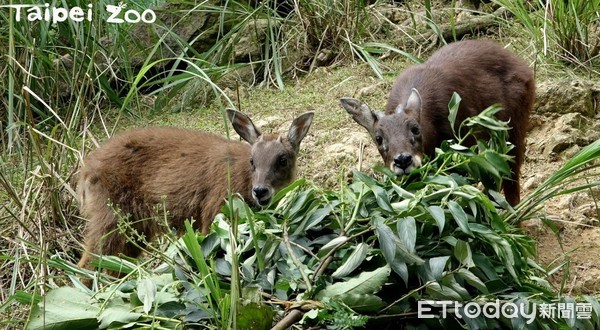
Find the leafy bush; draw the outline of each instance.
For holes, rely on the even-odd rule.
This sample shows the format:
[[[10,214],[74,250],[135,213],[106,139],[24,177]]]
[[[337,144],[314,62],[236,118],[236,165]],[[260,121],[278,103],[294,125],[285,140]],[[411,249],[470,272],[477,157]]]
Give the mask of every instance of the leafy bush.
[[[71,280],[84,291],[64,287],[50,291],[43,302],[37,297],[29,325],[30,329],[52,326],[107,327],[155,326],[170,328],[209,324],[222,328],[255,329],[269,327],[276,313],[280,329],[294,322],[335,329],[369,326],[405,326],[450,327],[460,325],[475,329],[532,327],[550,329],[558,325],[591,329],[600,325],[600,304],[592,297],[582,297],[591,305],[590,318],[536,318],[530,326],[523,315],[513,318],[461,318],[456,310],[445,318],[418,319],[418,302],[446,300],[463,303],[514,302],[531,311],[535,303],[574,303],[573,297],[557,296],[546,279],[546,271],[535,262],[535,245],[533,239],[505,220],[516,213],[497,191],[503,178],[509,176],[505,124],[492,117],[498,109],[493,107],[464,122],[469,132],[456,140],[463,141],[483,126],[490,132],[490,139],[469,147],[450,141],[444,142],[430,162],[398,181],[385,169],[380,169],[381,178],[377,180],[358,172],[354,172],[354,181],[336,192],[320,190],[300,179],[276,195],[270,208],[254,211],[238,198],[231,198],[214,222],[209,236],[196,236],[190,224],[181,240],[172,245],[156,275],[146,266],[127,265],[129,274],[96,292],[83,287],[75,277]],[[592,160],[600,157],[599,141],[581,151]],[[56,257],[51,263],[64,269],[73,268]],[[456,97],[451,104],[453,114],[459,106]],[[473,186],[478,182],[483,185],[483,191]],[[290,313],[283,319],[283,306]],[[72,313],[61,313],[67,307]]]

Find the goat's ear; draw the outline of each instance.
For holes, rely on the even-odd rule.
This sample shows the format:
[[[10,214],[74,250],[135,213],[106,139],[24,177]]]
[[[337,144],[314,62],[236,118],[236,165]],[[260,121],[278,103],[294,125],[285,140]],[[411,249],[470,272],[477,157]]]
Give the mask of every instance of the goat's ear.
[[[302,140],[306,135],[311,125],[314,116],[314,112],[307,112],[300,116],[295,119],[292,123],[288,133],[288,140],[296,151],[299,149],[300,144]]]
[[[422,100],[420,94],[417,89],[413,88],[412,87],[411,93],[408,99],[403,111],[415,111],[419,116],[422,106]]]
[[[374,128],[375,124],[384,114],[381,112],[373,112],[367,104],[357,99],[351,98],[341,98],[340,102],[343,108],[351,115],[355,122],[367,129],[370,135],[374,135]]]
[[[238,111],[231,109],[227,109],[227,115],[233,127],[240,137],[249,143],[253,145],[261,134],[260,130],[256,128],[250,118],[246,115]]]

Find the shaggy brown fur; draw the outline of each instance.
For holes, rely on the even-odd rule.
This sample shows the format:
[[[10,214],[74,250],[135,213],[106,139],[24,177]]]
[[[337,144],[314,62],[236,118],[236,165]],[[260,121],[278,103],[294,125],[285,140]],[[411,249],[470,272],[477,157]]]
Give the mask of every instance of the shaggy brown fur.
[[[209,232],[210,225],[223,204],[228,192],[228,174],[231,178],[231,190],[240,194],[248,202],[263,205],[267,205],[276,191],[293,181],[295,173],[295,164],[300,143],[311,125],[313,114],[307,113],[295,119],[287,136],[262,135],[247,116],[234,110],[228,110],[229,119],[240,136],[250,143],[229,140],[213,134],[197,131],[174,128],[148,128],[132,130],[113,137],[86,158],[79,178],[78,191],[82,214],[89,219],[86,235],[86,250],[79,263],[82,267],[89,267],[91,254],[138,256],[141,252],[140,246],[128,240],[119,229],[124,220],[137,234],[133,234],[130,229],[124,232],[130,239],[142,234],[147,242],[163,230],[153,218],[156,206],[165,203],[170,226],[182,232],[185,219],[195,219],[194,225],[200,228],[204,234]]]
[[[371,111],[366,104],[354,99],[344,98],[341,103],[357,122],[370,132],[386,164],[397,174],[407,173],[414,168],[420,166],[423,155],[433,156],[435,148],[440,145],[442,141],[453,137],[448,117],[448,104],[454,91],[462,97],[457,117],[456,128],[466,118],[476,115],[486,108],[494,104],[499,104],[504,108],[496,116],[501,120],[510,122],[511,128],[508,139],[515,147],[512,152],[515,158],[511,165],[512,179],[503,181],[503,189],[509,203],[516,206],[520,200],[520,169],[523,162],[526,145],[525,140],[528,129],[529,118],[535,96],[535,84],[533,72],[526,63],[493,41],[471,40],[457,42],[444,46],[431,56],[425,63],[411,67],[399,75],[393,87],[388,100],[385,113]]]

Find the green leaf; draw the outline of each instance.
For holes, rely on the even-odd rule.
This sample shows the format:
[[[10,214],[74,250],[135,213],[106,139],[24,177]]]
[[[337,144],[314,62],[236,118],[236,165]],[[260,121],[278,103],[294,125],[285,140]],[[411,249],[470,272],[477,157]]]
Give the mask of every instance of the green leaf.
[[[451,213],[458,225],[461,230],[461,231],[470,236],[474,236],[469,227],[467,215],[463,209],[462,210],[461,206],[455,201],[452,200],[448,202],[448,206]]]
[[[467,147],[459,144],[453,143],[455,144],[451,144],[450,147],[451,149],[460,152],[467,151],[471,150]]]
[[[418,57],[417,57],[409,52],[404,51],[398,48],[392,46],[386,43],[372,42],[367,42],[360,45],[364,48],[368,48],[372,51],[374,49],[381,48],[383,51],[380,53],[391,52],[389,51],[394,52],[399,54],[409,59],[418,64],[423,63],[423,60]]]
[[[406,263],[400,261],[400,260],[396,260],[391,264],[390,265],[393,271],[401,277],[405,284],[408,284],[409,276],[408,268],[406,264]]]
[[[512,206],[507,202],[505,196],[493,190],[488,190],[488,192],[490,195],[499,206],[506,210],[512,210]]]
[[[454,128],[457,123],[456,122],[457,114],[458,112],[461,99],[460,95],[455,92],[454,91],[448,105],[449,112],[448,119],[451,125],[453,131],[454,133]]]
[[[505,176],[506,176],[510,175],[511,171],[508,163],[507,160],[498,153],[492,150],[486,150],[486,151],[483,155],[488,162],[495,168],[497,169],[499,173]]]
[[[389,265],[387,265],[370,272],[364,272],[359,275],[344,282],[340,282],[329,285],[317,294],[316,299],[321,300],[326,297],[333,297],[352,294],[373,294],[379,292],[382,286],[387,280],[391,271]]]
[[[462,278],[469,284],[477,289],[482,293],[484,294],[488,294],[489,293],[487,288],[485,284],[481,281],[482,280],[470,271],[464,268],[460,268],[457,272],[457,275]]]
[[[291,205],[285,214],[289,218],[295,218],[298,214],[307,204],[310,199],[309,198],[311,194],[312,196],[312,191],[310,190],[299,191],[294,197],[296,197],[291,200]]]
[[[174,318],[182,314],[182,313],[186,308],[185,304],[181,302],[175,301],[168,301],[170,302],[163,303],[158,306],[156,310],[156,315],[157,315],[170,318]]]
[[[391,213],[394,212],[389,200],[387,193],[384,189],[379,186],[375,185],[374,184],[371,188],[375,196],[376,201],[380,208],[383,210]]]
[[[462,300],[467,300],[471,298],[471,296],[468,291],[467,289],[457,282],[455,278],[454,273],[449,273],[444,276],[441,282],[441,286],[446,286],[450,288],[455,292],[461,296]]]
[[[448,260],[449,260],[450,256],[439,256],[441,257],[436,257],[429,259],[429,267],[434,278],[438,281],[440,281],[443,272]]]
[[[474,262],[473,262],[471,249],[468,243],[464,241],[459,239],[456,244],[454,248],[454,256],[464,265],[469,268],[474,266]]]
[[[410,199],[415,197],[416,196],[412,193],[404,189],[393,182],[391,182],[392,187],[396,192],[399,196],[405,199]]]
[[[481,254],[474,254],[473,257],[474,262],[477,266],[477,269],[482,271],[489,280],[485,280],[486,284],[490,280],[495,280],[499,279],[496,269],[492,263],[489,257]]]
[[[417,230],[415,220],[413,217],[406,217],[398,220],[397,225],[397,230],[401,241],[407,248],[409,252],[414,253],[415,251],[415,247],[417,234]]]
[[[92,304],[90,296],[79,290],[71,287],[63,287],[49,291],[44,300],[34,307],[29,322],[26,326],[26,329],[94,329],[98,328],[98,324],[97,315],[100,310],[100,308]]]
[[[297,187],[304,185],[306,181],[305,179],[301,178],[292,183],[286,187],[282,188],[280,191],[275,194],[271,202],[273,205],[277,202],[282,198],[288,193],[293,190]]]
[[[445,222],[445,217],[444,210],[440,207],[436,205],[432,205],[427,208],[427,209],[436,222],[439,229],[439,232],[442,233],[444,228]]]
[[[480,170],[482,170],[488,173],[494,177],[500,180],[501,176],[497,168],[496,168],[483,157],[481,155],[477,155],[473,157],[472,156],[471,161],[475,163],[479,166]]]
[[[364,243],[359,243],[356,247],[352,253],[348,258],[331,276],[335,278],[340,278],[346,276],[356,269],[363,262],[367,255],[368,249],[368,245]]]
[[[378,236],[381,249],[388,264],[393,264],[398,257],[399,257],[402,262],[418,264],[422,264],[425,262],[417,255],[410,252],[404,244],[393,232],[387,225],[381,224],[376,225],[376,232]]]
[[[378,224],[376,227],[376,232],[379,241],[380,247],[384,257],[389,264],[393,264],[396,254],[396,238],[392,230],[386,225],[382,224]]]
[[[429,282],[426,288],[426,292],[433,298],[436,299],[444,300],[463,301],[462,297],[456,292],[450,288],[446,286],[442,286],[437,282]]]
[[[349,241],[347,236],[340,236],[333,239],[326,244],[322,246],[319,250],[317,254],[319,256],[323,256],[327,254],[330,250],[338,246],[339,245],[344,244]]]
[[[293,235],[301,235],[311,228],[320,224],[326,216],[330,214],[333,208],[329,205],[326,206],[321,208],[316,209],[316,210],[309,214],[305,214],[303,222],[295,229]]]
[[[365,184],[369,187],[371,187],[377,185],[377,181],[372,178],[369,176],[357,170],[355,170],[354,169],[353,174],[355,181],[363,182]]]
[[[583,298],[584,300],[592,305],[592,308],[596,322],[600,322],[600,303],[597,298],[592,296],[584,295]]]
[[[147,278],[139,282],[137,288],[137,294],[139,298],[143,303],[143,311],[147,314],[151,311],[155,300],[156,294],[156,286],[154,282]]]
[[[101,256],[101,258],[92,260],[92,265],[105,269],[115,271],[123,274],[127,274],[132,272],[136,270],[137,266],[132,262],[116,256]]]
[[[118,325],[125,325],[138,320],[142,315],[141,313],[134,313],[130,311],[131,307],[130,304],[125,302],[121,297],[117,299],[111,299],[106,307],[102,311],[98,318],[101,322],[99,327],[100,329],[113,328],[118,328]]]
[[[386,305],[384,301],[379,297],[373,294],[345,294],[347,295],[340,296],[340,300],[346,305],[355,311],[361,313],[371,313],[379,311],[382,307]]]

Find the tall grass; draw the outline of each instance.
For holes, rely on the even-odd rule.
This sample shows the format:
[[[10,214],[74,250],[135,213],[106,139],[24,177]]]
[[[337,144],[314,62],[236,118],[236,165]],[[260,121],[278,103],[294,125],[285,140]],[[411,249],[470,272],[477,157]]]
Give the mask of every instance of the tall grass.
[[[547,201],[558,196],[570,194],[580,191],[595,189],[600,185],[600,175],[597,171],[600,166],[600,140],[597,140],[584,148],[576,155],[562,166],[558,171],[553,174],[526,197],[516,208],[516,212],[507,217],[507,221],[516,223],[530,219],[539,215],[537,213]]]
[[[598,73],[596,66],[600,53],[600,37],[597,32],[600,27],[600,3],[596,1],[577,0],[573,1],[546,1],[540,0],[532,2],[501,0],[493,1],[509,10],[517,21],[529,35],[537,53],[542,55],[542,60],[552,60],[580,67],[590,72]],[[513,24],[511,20],[507,24]]]

